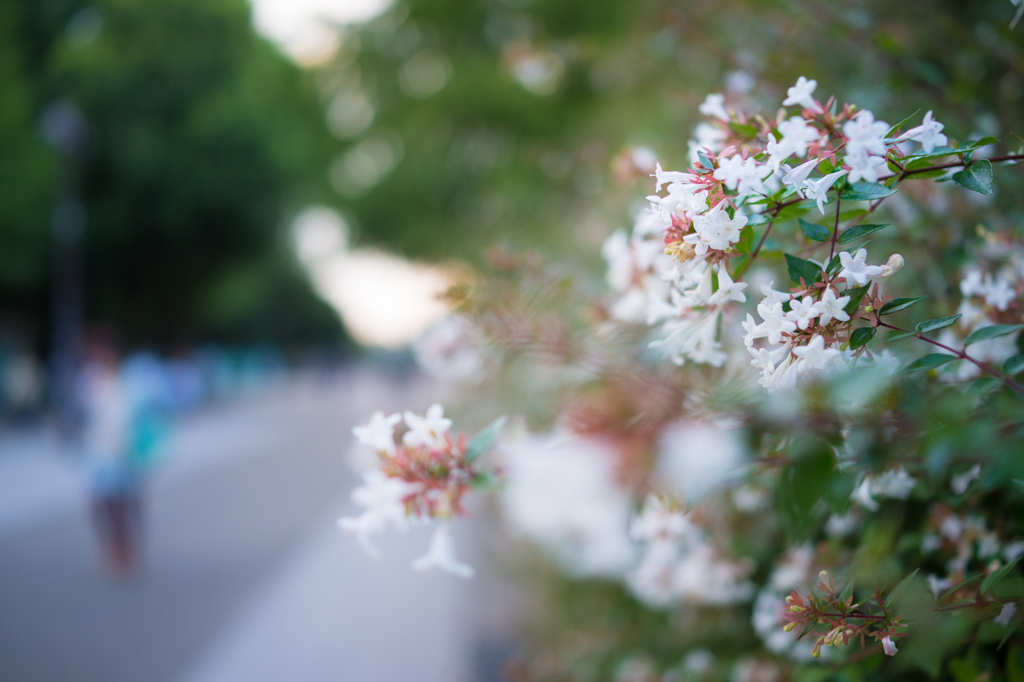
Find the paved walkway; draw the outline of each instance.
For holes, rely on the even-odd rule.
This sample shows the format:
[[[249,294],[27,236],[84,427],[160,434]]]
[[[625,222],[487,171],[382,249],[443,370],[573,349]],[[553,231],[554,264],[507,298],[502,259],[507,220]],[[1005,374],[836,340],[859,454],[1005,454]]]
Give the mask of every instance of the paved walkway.
[[[111,581],[99,564],[77,472],[45,432],[0,439],[0,677],[1,681],[202,682],[318,681],[323,680],[450,682],[493,679],[494,663],[484,653],[501,649],[503,627],[483,596],[493,594],[487,570],[474,581],[410,571],[409,562],[427,547],[427,529],[384,539],[385,559],[373,562],[333,527],[337,516],[355,511],[347,496],[356,478],[345,462],[351,425],[362,422],[373,409],[425,408],[437,390],[422,381],[403,381],[363,367],[332,381],[297,381],[207,409],[182,421],[164,466],[153,476],[147,501],[149,537],[144,571],[128,582]],[[481,566],[480,531],[468,523],[456,533],[460,551]]]

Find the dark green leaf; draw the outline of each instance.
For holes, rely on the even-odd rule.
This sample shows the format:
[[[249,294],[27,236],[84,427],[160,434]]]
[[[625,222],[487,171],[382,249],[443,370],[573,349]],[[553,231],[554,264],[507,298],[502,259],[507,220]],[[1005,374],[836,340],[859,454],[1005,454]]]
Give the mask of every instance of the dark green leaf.
[[[975,398],[984,395],[1001,386],[1003,382],[999,379],[992,377],[981,377],[973,381],[966,389],[965,394],[970,398]]]
[[[885,339],[885,343],[888,343],[900,340],[914,335],[914,332],[906,331],[890,330],[887,334]]]
[[[918,371],[934,369],[951,361],[960,359],[956,356],[945,354],[929,354],[920,358],[901,370],[902,375]]]
[[[1002,366],[1002,371],[1009,376],[1011,376],[1023,370],[1024,370],[1024,354],[1019,354],[1008,359]]]
[[[968,336],[965,342],[965,346],[981,341],[1006,335],[1024,328],[1024,324],[1019,324],[1015,325],[993,325],[976,330]]]
[[[844,312],[851,316],[858,310],[860,303],[870,287],[870,284],[847,290],[844,295],[850,295],[850,300],[844,308]]]
[[[939,601],[948,597],[952,595],[970,583],[982,577],[985,574],[978,574],[970,578],[966,579],[956,586],[946,591],[939,599]]]
[[[852,596],[854,587],[854,583],[853,579],[850,579],[842,590],[839,595],[839,601],[845,602]]]
[[[816,265],[806,260],[791,255],[787,253],[785,256],[787,263],[789,275],[793,282],[799,284],[801,277],[807,284],[821,280],[821,269]]]
[[[914,571],[893,588],[893,589],[885,599],[886,606],[891,608],[898,600],[907,589],[916,575],[919,569],[915,569]]]
[[[923,160],[936,159],[960,153],[962,150],[948,146],[946,147],[936,147],[930,152],[926,153],[922,151],[912,155],[908,158],[916,160]]]
[[[953,325],[962,315],[958,313],[957,315],[929,320],[919,323],[915,328],[918,333],[926,333],[947,327]]]
[[[505,423],[506,419],[504,416],[499,418],[483,429],[471,440],[468,446],[465,458],[467,462],[471,462],[475,460],[485,452],[489,448],[500,433]]]
[[[849,228],[841,234],[838,240],[839,244],[847,244],[860,239],[872,233],[889,226],[889,224],[864,224],[854,226]]]
[[[982,194],[989,195],[993,194],[993,175],[991,162],[985,159],[972,162],[963,170],[956,173],[952,176],[953,182],[965,188]]]
[[[827,267],[827,271],[830,276],[835,275],[839,270],[841,266],[841,260],[838,254],[832,258]]]
[[[883,305],[880,311],[880,315],[886,315],[901,311],[915,305],[926,298],[926,296],[921,297],[903,298],[896,298]]]
[[[805,221],[803,219],[799,219],[799,226],[806,236],[813,240],[820,242],[828,241],[830,234],[829,229],[823,226]]]
[[[888,188],[881,184],[875,183],[859,182],[850,186],[850,188],[841,193],[841,199],[851,201],[871,201],[881,199],[895,194],[896,190]]]
[[[874,327],[862,327],[857,329],[852,333],[850,338],[849,347],[851,350],[855,350],[865,345],[872,339],[875,334],[876,330]]]
[[[1002,580],[996,585],[992,586],[992,594],[997,598],[1005,601],[1008,600],[1018,599],[1024,597],[1024,579],[1017,577],[1011,577]]]
[[[885,137],[887,138],[891,138],[895,132],[899,130],[918,114],[921,110],[919,109],[895,125],[890,128]]]
[[[980,591],[980,595],[985,595],[988,591],[994,587],[1007,577],[1012,570],[1021,559],[1019,556],[1016,560],[1001,567],[990,574],[982,583]]]

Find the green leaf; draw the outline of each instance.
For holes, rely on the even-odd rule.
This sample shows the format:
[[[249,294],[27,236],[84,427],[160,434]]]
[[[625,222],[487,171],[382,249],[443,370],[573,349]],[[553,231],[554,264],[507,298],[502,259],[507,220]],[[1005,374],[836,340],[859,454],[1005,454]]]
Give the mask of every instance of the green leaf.
[[[897,341],[914,335],[914,332],[906,331],[890,330],[887,334],[885,339],[885,343],[888,343]]]
[[[857,329],[852,333],[850,338],[849,347],[851,350],[855,350],[867,344],[872,339],[876,332],[876,328],[872,327],[862,327]]]
[[[846,244],[860,239],[872,233],[889,226],[889,224],[864,224],[854,226],[849,228],[841,234],[838,240],[839,244]]]
[[[901,311],[915,305],[926,298],[928,296],[921,296],[923,297],[901,298],[896,298],[883,305],[880,311],[880,315],[886,315]]]
[[[1002,366],[1002,370],[1006,375],[1011,376],[1023,370],[1024,370],[1024,354],[1019,354],[1008,359]]]
[[[820,242],[824,242],[828,241],[830,234],[829,229],[823,226],[805,221],[803,219],[799,219],[799,224],[800,228],[808,238]]]
[[[819,173],[823,175],[827,175],[833,172],[835,168],[829,158],[824,158],[819,164],[817,169]]]
[[[952,177],[953,182],[965,188],[982,194],[989,195],[993,194],[993,175],[991,162],[983,159],[973,162],[964,169],[954,174]]]
[[[910,585],[913,579],[916,575],[919,569],[915,569],[912,573],[895,586],[893,589],[885,599],[886,606],[890,607],[897,602]]]
[[[947,147],[936,147],[930,152],[926,153],[922,151],[912,155],[908,158],[913,159],[915,162],[919,160],[928,160],[941,158],[957,154],[964,151],[956,148],[945,146]]]
[[[972,151],[988,145],[995,144],[999,142],[998,138],[991,136],[986,136],[977,140],[965,142],[964,147],[960,148],[963,150],[970,150]]]
[[[742,254],[750,253],[753,247],[753,239],[754,233],[752,228],[748,225],[741,230],[740,235],[740,240],[736,245],[737,251]]]
[[[843,293],[850,296],[850,300],[844,308],[844,312],[852,316],[858,309],[861,301],[869,289],[871,285],[869,284],[853,289],[849,289]]]
[[[919,323],[915,328],[918,333],[926,333],[947,327],[953,325],[963,314],[957,314],[957,315],[929,320]]]
[[[835,275],[839,270],[841,266],[841,260],[838,254],[832,258],[827,267],[827,271],[830,276]]]
[[[756,138],[758,134],[757,130],[753,125],[743,124],[733,121],[729,121],[729,127],[738,134],[748,138]]]
[[[492,444],[494,440],[498,437],[507,419],[504,416],[499,418],[483,429],[471,440],[468,446],[465,458],[467,462],[472,462],[482,455]]]
[[[920,358],[901,370],[900,374],[907,374],[919,371],[934,369],[951,361],[959,359],[957,356],[945,354],[929,354]]]
[[[850,579],[843,589],[839,595],[839,600],[843,602],[847,601],[852,596],[854,587],[854,580]]]
[[[993,325],[976,330],[968,336],[965,342],[965,346],[981,341],[1006,335],[1024,328],[1024,324],[1019,324],[1015,325]]]
[[[966,579],[956,586],[948,590],[942,595],[940,596],[938,602],[950,596],[958,591],[964,587],[968,584],[982,577],[985,574],[978,574],[974,576]]]
[[[888,188],[881,184],[875,183],[859,182],[850,186],[850,188],[841,193],[840,198],[844,200],[853,201],[871,201],[881,199],[895,194],[896,190]]]
[[[799,284],[801,278],[808,284],[812,282],[820,281],[822,272],[818,266],[806,260],[791,255],[787,253],[785,256],[787,263],[789,275],[793,282]]]
[[[1020,560],[1021,556],[1016,559],[1012,562],[1001,567],[989,575],[982,583],[980,591],[980,595],[985,595],[988,591],[1004,580]]]
[[[771,218],[764,213],[760,213],[747,216],[748,219],[746,225],[751,227],[764,224],[771,222]]]
[[[981,377],[972,381],[965,391],[965,395],[971,398],[976,398],[984,395],[1001,386],[1003,382],[999,379],[992,377]]]
[[[885,136],[887,138],[891,138],[895,132],[899,130],[918,114],[921,110],[919,109],[895,125],[891,127]]]
[[[1001,580],[997,585],[992,586],[992,595],[1001,600],[1005,601],[1017,599],[1024,597],[1024,579],[1017,577],[1012,577]]]
[[[703,150],[699,150],[697,155],[700,163],[704,168],[713,170],[714,166]]]

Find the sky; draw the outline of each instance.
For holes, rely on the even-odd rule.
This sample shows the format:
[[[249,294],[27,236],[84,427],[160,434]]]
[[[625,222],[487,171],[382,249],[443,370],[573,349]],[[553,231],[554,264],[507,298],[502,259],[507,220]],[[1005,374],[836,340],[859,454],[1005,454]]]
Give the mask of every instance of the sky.
[[[280,45],[284,51],[301,64],[315,64],[327,59],[338,45],[337,34],[331,27],[369,20],[383,12],[391,4],[391,0],[251,0],[254,9],[253,20],[257,31]]]

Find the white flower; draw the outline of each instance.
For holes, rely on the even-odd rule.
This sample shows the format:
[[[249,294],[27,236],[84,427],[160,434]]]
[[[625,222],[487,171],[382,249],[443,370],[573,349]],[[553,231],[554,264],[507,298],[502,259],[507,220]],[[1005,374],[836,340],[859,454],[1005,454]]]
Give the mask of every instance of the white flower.
[[[797,104],[816,113],[823,113],[822,109],[813,98],[813,94],[817,86],[816,80],[808,80],[805,76],[800,76],[795,85],[787,89],[787,98],[782,102],[783,106],[792,106]]]
[[[377,469],[364,474],[364,484],[352,490],[352,500],[366,509],[357,517],[344,517],[338,520],[337,526],[347,533],[354,534],[366,552],[373,557],[379,556],[379,550],[371,544],[369,537],[385,530],[389,524],[399,530],[405,530],[408,520],[403,499],[419,490],[419,486],[397,478],[387,477]]]
[[[658,443],[658,466],[676,491],[688,504],[692,504],[738,472],[746,460],[746,451],[742,438],[742,432],[731,424],[715,424],[704,422],[678,422],[666,428]]]
[[[892,254],[885,265],[880,266],[882,271],[878,278],[879,279],[887,279],[904,267],[905,263],[903,257],[899,254]]]
[[[880,496],[898,499],[906,499],[916,484],[916,480],[907,473],[902,465],[897,469],[887,471],[871,483],[873,493]]]
[[[440,404],[432,404],[423,418],[407,410],[404,414],[404,420],[409,429],[403,436],[403,444],[412,447],[423,446],[439,448],[444,447],[445,443],[444,436],[452,426],[452,420],[443,417],[444,409]]]
[[[698,152],[705,149],[714,153],[721,151],[727,136],[727,132],[719,127],[710,124],[706,122],[699,122],[695,128],[694,133],[694,139],[688,140],[688,155],[691,163],[696,163],[699,159]]]
[[[720,316],[720,310],[716,309],[711,313],[695,313],[683,318],[666,322],[662,329],[664,337],[649,344],[650,348],[659,348],[678,365],[683,365],[687,359],[700,364],[708,364],[718,367],[725,363],[727,356],[721,349],[721,345],[717,340],[717,323]]]
[[[773,345],[777,344],[781,342],[782,334],[794,332],[796,328],[796,324],[786,318],[786,313],[783,311],[781,302],[772,304],[768,301],[763,301],[757,306],[757,311],[764,321],[761,326],[765,330],[769,343]]]
[[[1001,311],[1005,311],[1010,303],[1016,298],[1016,292],[1010,281],[1003,277],[994,281],[990,281],[984,293],[985,299],[987,304],[996,308]]]
[[[848,171],[843,170],[831,173],[816,180],[805,180],[802,187],[803,191],[802,193],[805,198],[816,200],[820,212],[824,215],[824,205],[828,203],[827,192],[839,178],[847,174]]]
[[[747,347],[751,347],[755,339],[767,337],[767,332],[761,325],[757,324],[751,314],[747,313],[746,320],[741,324],[746,334],[744,338],[744,342]]]
[[[1017,612],[1018,606],[1016,602],[1009,602],[1004,604],[999,615],[992,620],[1003,627],[1008,627],[1011,621]]]
[[[814,158],[794,168],[789,168],[787,165],[782,181],[784,185],[792,185],[799,190],[811,172],[815,169],[819,162]]]
[[[795,116],[778,124],[778,131],[784,136],[779,142],[778,154],[785,158],[792,154],[802,158],[807,156],[808,150],[808,145],[818,139],[818,133],[816,129],[808,125],[802,117]]]
[[[925,116],[921,125],[910,129],[896,140],[900,141],[909,140],[914,140],[921,143],[923,149],[926,154],[930,154],[936,146],[945,146],[947,143],[947,137],[940,132],[944,129],[944,125],[933,119],[933,111],[928,111]]]
[[[895,644],[889,636],[887,636],[882,639],[883,649],[886,656],[895,656],[898,650]]]
[[[977,464],[966,472],[960,475],[953,477],[951,481],[951,487],[954,493],[961,496],[967,489],[971,482],[980,476],[981,465]]]
[[[713,268],[708,266],[705,270],[703,275],[696,289],[696,295],[699,301],[703,303],[709,303],[712,296],[712,290]]]
[[[394,428],[402,418],[398,413],[388,416],[378,410],[373,413],[367,426],[363,427],[353,427],[352,432],[359,442],[379,452],[385,452],[392,455],[395,453]]]
[[[853,255],[844,251],[839,254],[842,269],[838,274],[838,278],[845,278],[847,282],[862,286],[866,284],[870,278],[878,276],[882,274],[882,268],[879,266],[870,266],[865,264],[866,256],[866,249],[861,248]]]
[[[780,292],[773,289],[774,281],[770,281],[767,285],[761,285],[761,291],[765,298],[771,303],[782,303],[790,301],[793,297],[789,292]]]
[[[987,286],[983,281],[983,276],[981,270],[972,269],[967,272],[961,281],[960,285],[960,289],[963,296],[968,297],[986,294]]]
[[[805,296],[802,300],[798,299],[792,300],[790,304],[791,309],[786,315],[787,319],[795,322],[798,328],[802,330],[806,329],[812,319],[820,315],[820,310],[817,302],[809,296]]]
[[[741,194],[757,193],[762,194],[768,193],[762,180],[772,171],[767,166],[761,165],[752,157],[744,159],[738,154],[728,157],[719,159],[719,167],[713,173],[714,178],[723,182],[728,189],[737,191]]]
[[[713,117],[726,122],[730,120],[729,115],[724,106],[724,95],[716,93],[708,94],[702,104],[698,106],[698,111],[703,115]]]
[[[656,164],[655,173],[651,176],[656,178],[656,191],[661,191],[663,186],[672,183],[678,183],[684,185],[692,184],[694,177],[691,173],[679,171],[664,171],[659,163]]]
[[[851,499],[855,500],[870,511],[877,511],[879,507],[878,503],[873,498],[871,492],[871,478],[866,476],[859,486],[855,489],[851,495]]]
[[[748,286],[747,283],[735,283],[731,278],[726,270],[723,266],[719,271],[718,276],[718,290],[710,297],[709,303],[713,305],[723,304],[729,301],[745,302],[746,298],[742,291]]]
[[[840,352],[832,348],[825,348],[824,343],[824,338],[820,335],[814,335],[809,343],[803,346],[798,346],[793,349],[793,354],[802,360],[803,366],[802,371],[813,370],[821,371],[825,369],[828,364],[840,356]]]
[[[862,150],[852,151],[846,156],[845,161],[851,168],[849,175],[849,182],[854,183],[861,181],[872,183],[877,183],[879,178],[878,171],[879,167],[885,164],[885,159],[880,156],[873,156]]]
[[[416,571],[424,571],[436,568],[463,578],[471,578],[475,573],[474,569],[470,566],[457,560],[454,545],[450,533],[450,524],[442,523],[435,530],[431,538],[427,554],[415,560],[412,566]]]
[[[844,124],[843,132],[847,139],[846,147],[848,154],[856,154],[862,151],[868,154],[883,156],[887,153],[884,138],[889,128],[888,124],[883,121],[875,121],[873,113],[865,109],[856,114],[852,119]]]
[[[833,319],[843,322],[849,321],[850,317],[844,310],[845,306],[849,304],[850,296],[837,297],[832,288],[826,288],[819,303],[820,316],[819,323],[823,326],[827,325]]]
[[[635,549],[628,533],[633,504],[628,493],[617,480],[617,464],[621,455],[611,442],[600,438],[582,438],[563,432],[556,432],[548,435],[527,437],[518,442],[502,443],[501,454],[508,479],[500,494],[504,516],[513,530],[537,542],[574,575],[622,575],[634,561]]]

